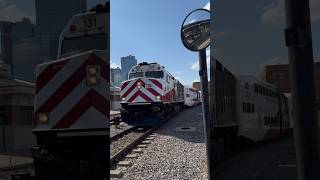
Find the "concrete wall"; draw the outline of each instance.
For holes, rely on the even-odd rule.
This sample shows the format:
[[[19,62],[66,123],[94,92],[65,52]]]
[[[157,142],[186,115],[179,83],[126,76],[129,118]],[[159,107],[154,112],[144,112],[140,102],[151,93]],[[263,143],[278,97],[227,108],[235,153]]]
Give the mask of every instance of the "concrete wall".
[[[14,127],[10,126],[0,126],[0,151],[13,151],[26,150],[36,144],[36,138],[32,133],[33,126],[27,125],[25,126]]]
[[[113,101],[109,104],[111,104],[110,110],[120,110],[121,106],[121,105],[119,101]]]

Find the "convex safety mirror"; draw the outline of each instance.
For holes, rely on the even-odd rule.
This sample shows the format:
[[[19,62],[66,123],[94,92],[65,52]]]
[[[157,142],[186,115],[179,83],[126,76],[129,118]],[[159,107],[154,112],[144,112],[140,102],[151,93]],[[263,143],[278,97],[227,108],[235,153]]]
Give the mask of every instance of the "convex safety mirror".
[[[183,22],[181,29],[181,38],[183,43],[186,48],[192,51],[200,51],[206,48],[210,45],[210,11],[209,11],[205,9],[197,9],[188,14],[188,15]]]

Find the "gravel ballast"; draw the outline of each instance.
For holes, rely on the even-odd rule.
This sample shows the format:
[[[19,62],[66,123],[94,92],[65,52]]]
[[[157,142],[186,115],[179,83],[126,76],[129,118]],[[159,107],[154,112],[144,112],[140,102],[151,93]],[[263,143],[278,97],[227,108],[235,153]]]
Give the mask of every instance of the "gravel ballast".
[[[127,168],[121,167],[117,168],[122,171],[124,175],[121,179],[130,180],[142,180],[149,179],[153,180],[164,179],[168,180],[181,179],[194,179],[196,180],[207,179],[206,152],[206,147],[204,141],[203,125],[202,121],[201,105],[193,108],[185,110],[175,117],[170,120],[163,126],[154,132],[156,138],[149,144],[147,148],[143,149],[143,153],[138,155],[138,158],[132,160],[132,166]],[[120,178],[111,178],[115,180]]]
[[[127,146],[143,134],[143,132],[131,132],[127,134],[116,140],[110,144],[110,157],[111,157],[117,153],[125,147]]]

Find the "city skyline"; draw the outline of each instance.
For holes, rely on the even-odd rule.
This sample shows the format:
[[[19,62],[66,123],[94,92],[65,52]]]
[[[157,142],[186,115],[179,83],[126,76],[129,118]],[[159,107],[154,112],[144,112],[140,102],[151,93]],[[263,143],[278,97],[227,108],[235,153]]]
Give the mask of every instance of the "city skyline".
[[[157,62],[163,66],[177,79],[183,84],[191,86],[193,80],[198,80],[197,62],[198,54],[187,50],[183,45],[180,38],[180,28],[185,17],[193,10],[198,8],[209,7],[208,0],[203,0],[195,1],[189,0],[181,2],[177,1],[152,1],[143,0],[139,1],[140,8],[132,8],[137,6],[137,1],[128,1],[120,0],[118,1],[111,1],[110,32],[111,36],[110,43],[111,44],[110,49],[111,54],[110,59],[111,67],[120,67],[120,63],[121,57],[131,54],[135,56],[138,62]]]
[[[12,22],[19,21],[24,17],[25,17],[29,18],[32,22],[32,23],[36,24],[36,20],[35,1],[37,0],[31,0],[30,4],[30,0],[26,1],[18,0],[0,0],[0,21],[10,21]],[[86,0],[87,2],[87,9],[89,9],[99,3],[103,3],[102,4],[106,2],[106,0]]]
[[[63,7],[59,8],[59,4],[62,4],[63,1],[57,2],[56,0],[53,4],[40,0],[36,0],[22,8],[23,2],[12,0],[0,0],[0,29],[2,24],[7,26],[6,34],[0,33],[0,39],[2,36],[2,45],[0,42],[0,48],[4,47],[3,51],[0,50],[0,54],[2,54],[2,61],[10,65],[12,76],[26,81],[35,82],[35,70],[37,65],[41,63],[56,59],[58,50],[58,43],[60,34],[72,16],[85,11],[93,6],[93,1],[81,0],[74,0],[66,2]],[[5,17],[2,13],[9,9],[11,9]],[[17,13],[17,16],[13,16],[11,13]]]
[[[183,46],[180,39],[180,26],[186,15],[191,11],[195,9],[211,5],[206,1],[184,1],[184,3],[167,1],[157,1],[152,3],[145,1],[139,1],[140,9],[134,8],[137,2],[125,2],[120,0],[111,2],[111,50],[111,66],[114,67],[120,66],[120,57],[130,54],[134,54],[139,61],[148,60],[156,61],[165,66],[167,70],[175,76],[184,84],[190,85],[193,80],[199,80],[198,75],[198,57],[197,53],[186,50]],[[278,0],[269,1],[265,0],[254,3],[232,0],[230,1],[215,1],[214,6],[213,20],[214,26],[214,38],[211,42],[213,51],[211,55],[216,58],[236,75],[244,75],[249,74],[259,78],[262,72],[263,66],[271,64],[284,64],[288,63],[287,50],[284,39],[284,29],[286,28],[284,14],[284,0]],[[310,1],[312,24],[313,39],[314,61],[320,61],[320,32],[319,13],[320,3],[315,0]],[[207,49],[207,57],[211,51]]]

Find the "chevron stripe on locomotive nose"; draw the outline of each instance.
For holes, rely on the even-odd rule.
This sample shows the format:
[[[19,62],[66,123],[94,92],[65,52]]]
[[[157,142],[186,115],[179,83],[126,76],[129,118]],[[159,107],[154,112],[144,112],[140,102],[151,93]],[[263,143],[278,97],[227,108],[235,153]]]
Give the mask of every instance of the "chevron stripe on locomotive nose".
[[[130,81],[131,82],[127,81],[124,83],[122,85],[121,97],[125,97],[127,102],[142,102],[144,99],[144,101],[151,102],[157,97],[155,96],[161,96],[163,90],[162,89],[162,85],[159,81],[155,79],[142,78],[138,78]],[[141,88],[139,89],[136,88],[138,83],[139,81],[141,84]],[[152,86],[150,87],[146,87],[146,84],[150,84]],[[139,97],[143,99],[143,100],[140,100],[136,98],[140,98]]]
[[[104,58],[92,53],[87,56],[76,57],[72,60],[63,60],[67,62],[60,62],[49,64],[37,77],[37,83],[41,82],[36,93],[35,114],[42,112],[49,113],[49,124],[42,124],[38,126],[39,129],[43,128],[47,129],[78,127],[81,122],[82,116],[86,116],[86,114],[94,112],[103,119],[103,122],[101,121],[100,127],[106,126],[106,117],[108,117],[109,101],[108,92],[109,82],[108,84],[109,76],[109,65]],[[88,87],[86,84],[86,69],[88,65],[96,65],[96,64],[100,65],[101,78],[100,79],[100,85],[92,87]],[[57,65],[57,64],[62,65],[58,68],[53,70],[49,69]],[[43,82],[43,79],[47,79],[47,82]],[[101,115],[97,114],[101,113]]]

